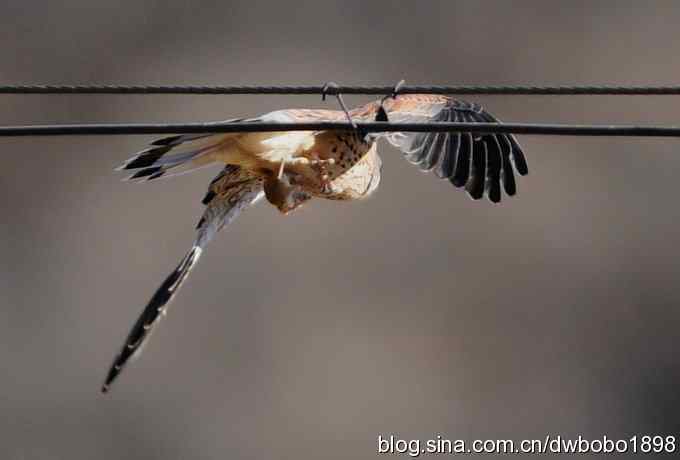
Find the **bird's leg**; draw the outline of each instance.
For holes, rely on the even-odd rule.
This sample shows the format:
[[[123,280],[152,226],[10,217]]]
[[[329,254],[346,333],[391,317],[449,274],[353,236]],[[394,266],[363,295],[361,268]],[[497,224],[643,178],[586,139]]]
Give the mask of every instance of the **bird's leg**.
[[[333,82],[328,82],[324,84],[322,91],[322,99],[324,102],[329,89],[332,87],[338,102],[346,116],[353,129],[356,130],[358,129],[356,124],[352,118],[347,108],[341,95],[338,91],[339,87],[337,83]]]
[[[341,95],[338,93],[336,96],[339,103],[349,122],[354,130],[357,130],[358,128],[355,122],[352,118],[343,100]]]

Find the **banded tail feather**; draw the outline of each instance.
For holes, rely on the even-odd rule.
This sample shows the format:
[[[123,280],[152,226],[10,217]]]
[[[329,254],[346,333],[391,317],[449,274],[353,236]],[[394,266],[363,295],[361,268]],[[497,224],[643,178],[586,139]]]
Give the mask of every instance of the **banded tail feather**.
[[[101,390],[104,393],[108,392],[111,384],[123,369],[124,365],[138,356],[157,323],[167,312],[168,305],[184,282],[201,255],[202,249],[198,246],[193,246],[170,275],[164,281],[154,294],[129,333],[124,345],[109,370]]]
[[[189,134],[185,135],[167,137],[155,141],[147,148],[139,152],[129,159],[116,169],[120,171],[132,171],[131,175],[127,176],[124,180],[129,181],[153,180],[164,176],[169,177],[194,170],[213,162],[206,156],[221,147],[226,137],[225,135],[209,134]]]
[[[218,232],[236,218],[242,210],[252,205],[263,196],[263,178],[237,166],[227,165],[211,183],[208,192],[203,200],[206,208],[198,224],[196,238],[191,248],[177,266],[163,282],[153,295],[130,331],[121,350],[115,358],[108,372],[101,390],[105,393],[109,391],[111,385],[122,371],[126,364],[138,356],[160,320],[165,314],[170,303],[176,296],[207,245]]]

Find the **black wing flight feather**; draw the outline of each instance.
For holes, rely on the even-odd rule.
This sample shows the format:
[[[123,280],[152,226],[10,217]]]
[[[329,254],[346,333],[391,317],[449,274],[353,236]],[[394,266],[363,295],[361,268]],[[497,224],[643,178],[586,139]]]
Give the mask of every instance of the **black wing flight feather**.
[[[515,195],[517,190],[514,173],[524,176],[528,173],[527,163],[523,151],[516,139],[510,134],[504,134],[464,132],[439,133],[435,132],[415,133],[400,133],[385,133],[389,142],[402,150],[408,161],[418,165],[421,170],[434,172],[438,177],[449,180],[455,187],[464,187],[473,199],[479,199],[486,195],[490,201],[497,203],[501,201],[502,190],[509,196]],[[479,105],[443,97],[433,102],[431,97],[423,97],[423,103],[430,106],[415,110],[407,104],[394,104],[395,110],[387,112],[390,121],[401,122],[454,122],[477,123],[499,123],[499,121]],[[413,98],[417,100],[418,95],[404,95],[397,98]]]

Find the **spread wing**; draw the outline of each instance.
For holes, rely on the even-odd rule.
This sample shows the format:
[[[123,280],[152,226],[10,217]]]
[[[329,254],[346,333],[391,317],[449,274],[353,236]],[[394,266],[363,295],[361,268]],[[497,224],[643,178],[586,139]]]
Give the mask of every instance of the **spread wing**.
[[[509,197],[516,194],[515,171],[521,175],[526,175],[528,171],[526,160],[520,145],[511,134],[489,134],[462,132],[440,133],[429,132],[421,133],[393,132],[384,134],[385,138],[404,153],[406,159],[424,171],[433,171],[438,177],[447,179],[456,187],[464,187],[473,199],[481,199],[485,192],[492,202],[499,202],[501,198],[501,185]],[[384,105],[389,121],[414,123],[423,122],[466,122],[499,123],[497,119],[483,109],[480,105],[455,100],[449,97],[437,95],[403,95],[386,101]]]

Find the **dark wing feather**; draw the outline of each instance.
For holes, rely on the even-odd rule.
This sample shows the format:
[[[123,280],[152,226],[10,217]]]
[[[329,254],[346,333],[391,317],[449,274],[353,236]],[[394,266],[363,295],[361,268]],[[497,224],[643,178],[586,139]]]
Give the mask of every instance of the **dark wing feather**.
[[[501,179],[502,155],[499,142],[496,136],[485,136],[483,141],[487,149],[487,193],[490,200],[495,203],[500,202],[501,196]]]
[[[419,166],[422,171],[431,171],[435,167],[444,148],[446,141],[446,133],[433,133],[432,139],[429,144],[428,149],[424,157],[420,162]]]
[[[509,196],[514,196],[516,193],[516,186],[513,169],[511,162],[512,146],[508,138],[503,136],[498,139],[502,154],[502,176],[505,193]]]
[[[440,156],[440,158],[434,170],[436,176],[443,179],[450,178],[454,175],[454,170],[459,150],[461,139],[460,133],[447,133],[448,137],[448,142],[445,146],[446,152]]]
[[[492,202],[500,202],[502,190],[510,197],[516,193],[514,170],[521,175],[526,175],[528,170],[523,151],[514,137],[509,134],[465,133],[400,133],[384,133],[388,141],[403,152],[408,161],[418,165],[421,170],[432,171],[440,178],[447,179],[457,187],[465,187],[473,199],[482,198],[485,193]],[[499,121],[477,104],[473,104],[443,96],[431,95],[404,95],[385,102],[386,112],[390,122],[444,122],[499,123]]]
[[[471,133],[466,132],[460,133],[461,137],[461,142],[458,153],[454,175],[450,180],[453,185],[460,188],[465,186],[470,177],[471,161],[472,148],[473,142]]]
[[[511,158],[518,173],[523,176],[528,174],[528,169],[527,162],[522,149],[515,137],[512,135],[507,134],[505,135],[496,135],[502,145],[504,140],[507,145],[509,145]],[[487,112],[483,110],[479,113],[484,122],[493,123],[499,122],[498,120]]]
[[[473,143],[471,177],[466,185],[466,189],[471,198],[475,200],[482,198],[484,193],[486,176],[487,149],[485,144],[476,139],[474,133],[472,133]]]

